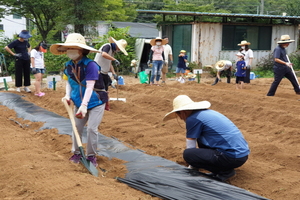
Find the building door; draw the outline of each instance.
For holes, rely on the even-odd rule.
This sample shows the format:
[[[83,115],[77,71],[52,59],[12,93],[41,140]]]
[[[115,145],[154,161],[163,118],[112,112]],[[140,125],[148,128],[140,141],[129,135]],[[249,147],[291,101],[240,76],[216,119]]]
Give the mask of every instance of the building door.
[[[172,46],[173,54],[173,58],[174,62],[173,63],[172,70],[175,70],[178,62],[178,57],[180,50],[185,50],[188,57],[188,61],[192,60],[191,59],[191,45],[192,29],[192,25],[174,25],[173,28]]]

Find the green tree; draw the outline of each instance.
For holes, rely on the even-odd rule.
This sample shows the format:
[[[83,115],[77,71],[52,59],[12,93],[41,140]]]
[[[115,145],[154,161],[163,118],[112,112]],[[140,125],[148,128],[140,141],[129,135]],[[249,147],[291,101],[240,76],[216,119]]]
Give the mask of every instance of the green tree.
[[[37,1],[27,0],[0,0],[0,5],[3,5],[8,7],[9,9],[5,10],[5,14],[18,14],[25,17],[30,20],[30,22],[34,24],[37,28],[39,33],[40,34],[42,39],[46,41],[49,32],[54,30],[56,25],[56,21],[58,18],[59,14],[61,10],[60,4],[61,0],[41,0]]]

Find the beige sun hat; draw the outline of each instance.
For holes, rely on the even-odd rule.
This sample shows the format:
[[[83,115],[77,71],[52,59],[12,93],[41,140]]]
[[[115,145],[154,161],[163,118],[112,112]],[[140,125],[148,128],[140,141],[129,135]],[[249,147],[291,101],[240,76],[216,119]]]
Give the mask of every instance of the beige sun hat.
[[[176,118],[176,112],[178,111],[189,110],[193,110],[208,109],[211,105],[211,103],[207,101],[195,102],[190,99],[191,98],[186,95],[178,95],[173,101],[173,109],[171,112],[167,113],[163,119],[163,121],[166,121],[171,119]]]
[[[291,40],[289,35],[282,35],[280,39],[281,40],[276,43],[280,44],[285,43],[290,43],[295,41],[296,40]]]
[[[65,54],[68,48],[72,48],[85,49],[90,51],[91,52],[99,53],[101,52],[91,47],[86,45],[85,39],[81,34],[77,33],[72,33],[67,36],[65,43],[60,43],[54,44],[50,46],[50,52],[55,55],[58,55]]]
[[[215,64],[215,68],[218,70],[224,70],[225,66],[225,60],[221,60],[219,61]]]
[[[156,37],[156,38],[151,40],[150,42],[151,46],[155,46],[156,45],[156,41],[159,40],[163,41],[162,42],[161,45],[163,45],[167,44],[167,41],[166,40],[161,38],[162,37]]]
[[[240,46],[251,45],[251,43],[246,41],[245,39],[243,42],[242,40],[240,44],[237,45]]]
[[[118,41],[116,40],[112,37],[110,37],[109,40],[110,43],[115,43],[122,52],[127,56],[128,54],[126,50],[125,49],[127,45],[127,41],[123,39],[118,40]]]

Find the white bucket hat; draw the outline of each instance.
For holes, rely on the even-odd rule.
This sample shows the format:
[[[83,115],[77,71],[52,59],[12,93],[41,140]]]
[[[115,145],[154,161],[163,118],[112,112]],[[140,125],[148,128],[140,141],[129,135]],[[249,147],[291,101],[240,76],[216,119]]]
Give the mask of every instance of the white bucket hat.
[[[244,57],[246,55],[240,52],[239,51],[236,55],[236,56],[240,56]]]
[[[195,110],[208,109],[211,105],[211,103],[207,101],[195,102],[190,99],[187,95],[178,95],[173,101],[173,109],[171,112],[167,113],[163,119],[163,121],[166,121],[171,119],[176,118],[176,113],[177,111],[190,110]]]
[[[245,39],[243,42],[242,40],[240,44],[237,45],[240,46],[251,45],[251,43],[246,41]]]
[[[118,40],[118,41],[116,40],[112,37],[110,37],[109,40],[110,43],[115,43],[122,52],[127,56],[128,54],[126,50],[125,49],[127,45],[127,41],[123,39]]]
[[[65,54],[68,48],[72,48],[85,49],[90,51],[91,52],[99,53],[101,52],[91,47],[86,45],[85,39],[81,34],[77,33],[72,33],[67,36],[65,43],[60,43],[54,44],[50,46],[50,52],[55,55],[58,55]]]
[[[290,43],[295,41],[296,40],[291,40],[289,35],[282,35],[280,39],[281,40],[276,43],[280,44],[285,43]]]

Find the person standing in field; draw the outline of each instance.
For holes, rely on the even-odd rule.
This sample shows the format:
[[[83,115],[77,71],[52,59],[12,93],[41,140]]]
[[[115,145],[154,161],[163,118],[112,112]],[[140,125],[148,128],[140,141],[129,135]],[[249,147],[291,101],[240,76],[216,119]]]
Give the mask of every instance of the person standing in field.
[[[31,60],[31,71],[33,75],[34,73],[35,79],[35,94],[36,96],[41,97],[45,95],[45,93],[43,92],[41,92],[41,86],[43,75],[44,73],[45,75],[45,70],[44,53],[48,52],[47,51],[47,47],[46,43],[42,42],[40,42],[36,47],[32,49],[30,54]]]
[[[165,60],[162,70],[162,83],[165,83],[166,79],[166,75],[168,72],[168,68],[173,65],[173,60],[172,49],[170,45],[169,44],[169,40],[167,36],[163,36],[163,38],[166,42],[166,44],[164,46],[164,54]]]
[[[29,31],[25,30],[22,30],[18,35],[19,38],[10,43],[9,45],[5,46],[5,50],[15,57],[15,83],[16,91],[19,92],[21,91],[20,86],[21,88],[23,84],[24,86],[24,91],[29,93],[32,91],[28,88],[31,84],[30,75],[30,58],[29,53],[31,50],[28,40],[33,35],[30,35]],[[14,49],[15,52],[14,52],[10,49]],[[23,77],[24,79],[24,84],[23,81]]]
[[[241,47],[239,51],[245,55],[244,58],[246,65],[246,77],[244,79],[244,83],[250,83],[250,75],[251,67],[254,56],[253,57],[253,52],[249,47],[249,45],[252,43],[245,41],[241,41],[241,43],[237,45]]]
[[[239,53],[236,54],[237,58],[238,57],[236,64],[236,89],[243,89],[244,81],[244,79],[246,75],[246,65],[244,59],[244,54],[243,54],[239,52]]]
[[[300,91],[298,82],[296,79],[295,75],[292,70],[292,63],[290,63],[287,56],[286,49],[289,45],[292,42],[296,40],[291,40],[289,35],[282,35],[280,41],[277,41],[278,45],[274,50],[273,52],[274,62],[273,70],[274,74],[274,80],[267,94],[267,96],[274,96],[276,92],[277,88],[281,81],[283,77],[286,77],[291,83],[293,87],[296,94],[300,96]]]

